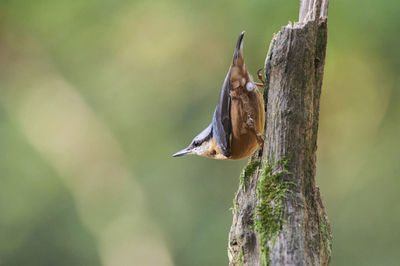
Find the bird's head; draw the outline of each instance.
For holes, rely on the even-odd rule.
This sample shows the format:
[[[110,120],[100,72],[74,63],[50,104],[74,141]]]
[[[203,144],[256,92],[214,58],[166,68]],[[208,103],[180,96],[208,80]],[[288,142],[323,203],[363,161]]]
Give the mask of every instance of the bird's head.
[[[188,147],[174,154],[173,153],[173,157],[177,157],[182,156],[188,154],[193,154],[197,155],[211,158],[216,159],[223,159],[221,160],[228,159],[220,151],[216,141],[213,137],[212,130],[212,124],[209,126],[194,138]]]

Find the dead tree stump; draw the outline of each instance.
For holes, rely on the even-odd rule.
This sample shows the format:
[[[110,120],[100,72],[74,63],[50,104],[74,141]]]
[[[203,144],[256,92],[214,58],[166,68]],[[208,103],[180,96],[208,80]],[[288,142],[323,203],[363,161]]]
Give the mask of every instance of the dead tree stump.
[[[239,188],[234,200],[233,221],[229,235],[228,252],[230,265],[329,265],[331,254],[331,235],[330,228],[318,188],[315,183],[317,139],[320,97],[324,68],[327,39],[327,20],[328,0],[300,0],[299,22],[282,27],[281,31],[272,38],[265,65],[265,88],[264,95],[266,110],[265,141],[264,149],[253,156],[241,175]]]

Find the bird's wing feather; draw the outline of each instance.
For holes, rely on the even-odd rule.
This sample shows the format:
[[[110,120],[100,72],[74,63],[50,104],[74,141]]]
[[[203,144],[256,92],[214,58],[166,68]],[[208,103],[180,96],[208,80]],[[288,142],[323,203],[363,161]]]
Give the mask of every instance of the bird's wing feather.
[[[224,156],[229,157],[231,152],[231,139],[232,129],[230,111],[231,102],[230,91],[232,88],[229,76],[230,76],[230,70],[229,70],[224,82],[220,95],[217,106],[214,113],[213,120],[212,125],[213,123],[213,136],[216,140],[221,150],[221,152]]]
[[[244,30],[239,36],[233,58],[232,64],[225,79],[220,95],[217,107],[216,107],[213,118],[213,134],[220,148],[223,155],[227,157],[231,156],[231,144],[232,128],[230,112],[231,104],[231,100],[230,91],[233,90],[231,80],[231,71],[233,66],[243,69],[244,62],[243,55],[243,44]]]

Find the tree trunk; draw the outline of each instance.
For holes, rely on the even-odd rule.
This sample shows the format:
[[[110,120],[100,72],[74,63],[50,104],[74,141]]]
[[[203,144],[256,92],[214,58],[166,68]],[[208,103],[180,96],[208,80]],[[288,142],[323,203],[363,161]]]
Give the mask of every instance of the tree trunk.
[[[320,96],[323,76],[327,38],[327,18],[328,0],[300,0],[299,22],[284,26],[271,42],[265,65],[265,90],[264,95],[266,110],[265,143],[263,150],[253,155],[241,176],[241,181],[234,201],[233,220],[229,236],[228,252],[230,265],[329,265],[331,254],[331,235],[329,223],[326,216],[319,191],[315,184],[317,138]]]

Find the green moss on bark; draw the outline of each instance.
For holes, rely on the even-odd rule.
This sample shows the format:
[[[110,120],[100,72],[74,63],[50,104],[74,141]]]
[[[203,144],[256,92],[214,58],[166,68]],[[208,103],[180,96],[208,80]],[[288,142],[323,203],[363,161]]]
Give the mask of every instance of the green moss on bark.
[[[323,217],[319,224],[320,228],[321,239],[322,241],[323,249],[326,253],[329,258],[331,256],[332,244],[332,234],[331,230],[330,225],[326,217]]]
[[[281,159],[274,163],[271,163],[267,160],[258,180],[257,189],[257,205],[255,211],[255,216],[254,225],[255,231],[259,234],[260,248],[260,260],[263,266],[270,265],[269,250],[268,242],[270,241],[273,246],[280,231],[282,226],[285,222],[283,218],[284,205],[282,200],[286,197],[289,192],[289,186],[294,183],[285,181],[284,182],[282,177],[290,173],[285,169],[288,163],[289,157],[286,158]]]
[[[243,264],[243,260],[242,262],[243,258],[243,253],[242,249],[240,249],[239,258],[238,257],[239,266],[242,266]]]
[[[255,160],[247,164],[247,165],[243,170],[240,176],[240,184],[243,186],[243,190],[246,191],[247,182],[248,178],[252,176],[258,167],[261,166],[261,161]]]
[[[241,212],[240,211],[239,203],[236,201],[237,194],[236,193],[233,199],[233,207],[230,208],[230,209],[232,212],[233,215],[235,211]]]

